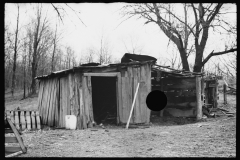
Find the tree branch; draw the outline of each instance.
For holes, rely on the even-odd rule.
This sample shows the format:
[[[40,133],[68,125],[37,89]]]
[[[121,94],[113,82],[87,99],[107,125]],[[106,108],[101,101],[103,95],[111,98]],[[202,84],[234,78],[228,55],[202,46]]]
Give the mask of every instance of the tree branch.
[[[63,21],[61,17],[61,15],[56,7],[51,3],[51,4],[56,11],[57,11],[58,15],[61,20],[62,24],[63,22]]]
[[[179,39],[168,30],[166,29],[161,21],[162,20],[163,20],[159,13],[159,9],[158,9],[156,4],[155,3],[153,4],[155,11],[155,13],[157,17],[157,23],[161,29],[165,34],[165,35],[171,39],[177,46],[180,46],[180,42]]]
[[[223,4],[223,3],[219,3],[219,4],[217,4],[217,6],[215,7],[216,8],[215,11],[210,13],[209,16],[207,17],[207,21],[209,25],[211,22],[213,20],[218,13]],[[211,14],[212,13],[212,16],[210,18],[209,17]],[[209,19],[208,19],[209,18]]]
[[[202,65],[203,65],[213,56],[220,55],[228,53],[237,51],[237,48],[233,48],[235,49],[232,49],[220,52],[213,53],[214,51],[214,50],[203,60]]]

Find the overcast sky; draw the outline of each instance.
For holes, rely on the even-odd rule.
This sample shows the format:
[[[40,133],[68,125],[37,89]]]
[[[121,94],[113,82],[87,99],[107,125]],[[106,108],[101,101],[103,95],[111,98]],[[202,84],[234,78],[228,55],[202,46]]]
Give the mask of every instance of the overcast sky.
[[[127,49],[131,50],[131,46],[137,46],[141,50],[141,54],[144,54],[152,56],[156,58],[163,57],[169,57],[171,51],[173,53],[172,45],[168,46],[168,39],[156,24],[150,24],[144,25],[144,20],[142,19],[132,18],[121,23],[124,19],[120,14],[120,8],[126,4],[122,3],[111,3],[107,4],[101,3],[83,3],[75,4],[69,4],[72,8],[81,12],[79,16],[84,23],[83,25],[76,15],[69,9],[64,19],[64,25],[60,21],[59,25],[63,34],[62,44],[67,44],[73,48],[78,58],[90,47],[99,48],[101,35],[103,36],[105,41],[107,41],[114,57],[120,59],[127,50]],[[209,39],[204,53],[205,56],[213,50],[220,51],[224,49],[224,36],[209,34]],[[16,29],[16,23],[17,9],[16,4],[5,4],[5,21],[10,24],[11,29]],[[33,9],[32,5],[26,4],[20,4],[20,26],[29,21],[30,15],[33,16]],[[54,29],[57,15],[50,4],[44,4],[44,8],[48,10],[48,14],[52,21],[51,22]],[[236,10],[236,5],[228,4],[230,10]],[[188,59],[193,62],[194,55]],[[236,17],[231,15],[229,18],[236,19]]]

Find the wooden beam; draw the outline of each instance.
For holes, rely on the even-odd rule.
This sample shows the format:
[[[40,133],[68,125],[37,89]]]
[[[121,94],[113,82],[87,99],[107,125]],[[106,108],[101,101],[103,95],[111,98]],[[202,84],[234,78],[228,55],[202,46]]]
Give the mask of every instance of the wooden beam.
[[[18,151],[20,152],[16,152],[11,154],[12,153],[9,154],[5,152],[5,157],[13,157],[23,153],[22,151]]]
[[[25,147],[21,138],[19,134],[19,133],[14,125],[11,121],[11,120],[7,118],[7,120],[13,131],[18,141],[23,152],[24,153],[28,152],[27,151],[26,147]],[[5,152],[8,152],[6,150],[6,146],[5,148]]]
[[[139,86],[139,82],[137,86],[137,87],[134,98],[131,109],[129,117],[127,122],[126,129],[128,129],[129,123],[132,115],[133,109],[135,102],[138,91]]]
[[[201,78],[202,77],[198,76],[196,78],[196,91],[197,105],[196,111],[197,111],[196,119],[199,120],[202,118],[202,110],[201,95]]]
[[[12,147],[5,147],[5,152],[9,153],[13,153],[17,152],[22,151],[21,148],[22,147],[16,146]]]
[[[5,137],[5,143],[18,143],[18,141],[16,137]],[[21,137],[20,137],[21,139],[23,138]]]
[[[118,74],[118,72],[111,72],[107,73],[83,73],[84,76],[99,76],[112,77],[116,77]]]
[[[226,86],[228,85],[224,84],[223,87],[223,92],[224,100],[224,104],[227,104],[227,99]]]

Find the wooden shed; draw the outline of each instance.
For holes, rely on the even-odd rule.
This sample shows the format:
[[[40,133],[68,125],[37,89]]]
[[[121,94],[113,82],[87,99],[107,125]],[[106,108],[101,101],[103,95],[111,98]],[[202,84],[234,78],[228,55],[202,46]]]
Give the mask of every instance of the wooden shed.
[[[202,78],[203,73],[185,72],[181,70],[177,70],[170,68],[166,66],[152,65],[152,77],[151,84],[152,90],[160,90],[164,92],[167,98],[167,104],[165,108],[161,112],[153,113],[154,114],[158,114],[161,116],[186,117],[193,117],[201,120],[202,114],[202,110],[204,91],[204,82]]]
[[[65,127],[65,115],[75,115],[77,118],[77,129],[83,129],[92,127],[92,122],[94,121],[98,123],[109,113],[116,115],[116,123],[127,123],[136,88],[138,83],[141,82],[139,88],[132,117],[130,123],[150,123],[150,111],[146,105],[146,98],[151,89],[151,68],[154,61],[146,61],[144,62],[134,62],[95,66],[85,66],[75,67],[71,69],[55,72],[48,75],[36,77],[39,81],[38,107],[42,124],[57,127]]]

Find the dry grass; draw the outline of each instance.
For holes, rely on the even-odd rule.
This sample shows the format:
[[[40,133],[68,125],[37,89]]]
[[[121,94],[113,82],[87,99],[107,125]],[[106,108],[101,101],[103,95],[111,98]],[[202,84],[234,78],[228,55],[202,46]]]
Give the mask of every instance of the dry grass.
[[[140,129],[130,129],[126,130],[119,126],[111,127],[106,126],[106,129],[99,128],[94,131],[92,129],[80,130],[42,130],[34,132],[30,131],[24,132],[22,136],[28,152],[17,157],[236,157],[236,116],[232,117],[222,116],[216,118],[208,118],[204,121],[200,122],[185,121],[181,123],[177,120],[170,123],[167,119],[161,119],[153,121],[150,128]],[[20,106],[20,109],[33,110],[37,110],[37,97],[29,98],[22,100],[22,92],[18,92],[15,97],[11,98],[11,96],[5,94],[5,108],[10,110]],[[236,95],[228,95],[228,105],[224,106],[223,104],[223,97],[220,93],[218,104],[222,107],[226,108],[232,112],[236,112]]]
[[[21,110],[37,110],[37,98],[38,100],[37,96],[38,96],[37,94],[22,100],[21,100],[23,97],[23,91],[21,90],[17,90],[17,92],[16,90],[13,98],[10,92],[5,93],[5,106],[6,110],[13,110],[17,108],[18,106],[20,109]]]

